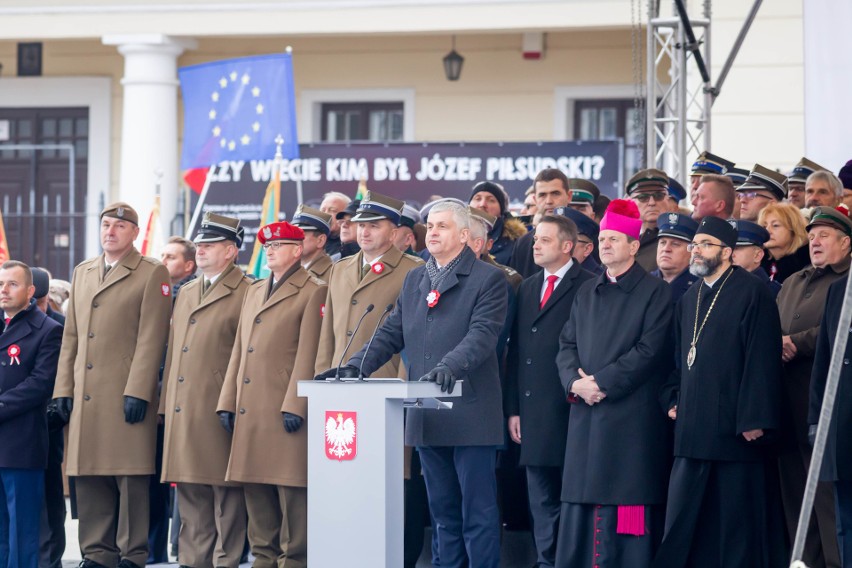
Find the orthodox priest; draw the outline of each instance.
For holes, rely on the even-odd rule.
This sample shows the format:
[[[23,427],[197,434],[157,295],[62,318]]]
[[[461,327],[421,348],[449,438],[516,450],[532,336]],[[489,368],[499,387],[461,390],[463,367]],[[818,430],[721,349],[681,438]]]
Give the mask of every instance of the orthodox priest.
[[[560,335],[560,347],[556,360],[565,395],[573,405],[569,417],[561,495],[562,504],[555,565],[562,568],[615,567],[640,568],[649,566],[660,538],[668,463],[667,428],[665,416],[656,401],[671,367],[670,342],[672,311],[671,292],[667,283],[647,273],[636,261],[642,224],[637,206],[630,200],[613,200],[601,221],[600,256],[607,272],[581,285],[572,304],[571,314]]]
[[[703,217],[691,245],[690,272],[702,278],[687,291],[675,311],[676,370],[668,382],[663,401],[675,425],[674,461],[668,492],[665,534],[654,564],[660,568],[738,566],[769,567],[775,550],[770,531],[765,464],[767,434],[779,427],[781,355],[782,340],[778,311],[769,290],[762,282],[731,262],[732,251],[737,243],[737,230],[727,221],[713,217]]]

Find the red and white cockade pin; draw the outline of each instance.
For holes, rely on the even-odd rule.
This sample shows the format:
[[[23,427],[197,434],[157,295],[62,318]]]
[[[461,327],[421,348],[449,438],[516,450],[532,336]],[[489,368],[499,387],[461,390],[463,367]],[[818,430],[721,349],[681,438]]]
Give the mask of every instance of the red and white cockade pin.
[[[161,286],[161,292],[163,296],[170,296],[171,292],[171,290],[170,286],[166,283],[162,283]]]
[[[324,318],[325,314],[325,305],[323,302],[320,307],[320,314],[321,318]]]
[[[7,352],[10,358],[10,364],[20,364],[20,361],[19,357],[21,353],[20,347],[16,344],[13,344],[8,347]]]
[[[432,308],[436,306],[438,302],[440,297],[440,293],[436,290],[431,290],[426,297],[428,307]]]
[[[381,274],[384,270],[385,268],[382,262],[377,262],[373,264],[372,263],[371,268],[372,272],[373,272],[377,274]]]

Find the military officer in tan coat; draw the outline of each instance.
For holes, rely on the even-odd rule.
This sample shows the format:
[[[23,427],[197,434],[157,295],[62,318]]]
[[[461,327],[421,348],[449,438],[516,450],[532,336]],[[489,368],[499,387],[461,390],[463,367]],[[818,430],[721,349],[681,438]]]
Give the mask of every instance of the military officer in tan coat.
[[[301,204],[297,209],[292,222],[296,226],[302,229],[305,233],[301,261],[302,267],[321,280],[327,281],[333,262],[324,249],[329,235],[332,219],[331,215]]]
[[[179,544],[181,565],[194,568],[237,567],[244,547],[246,528],[246,511],[242,487],[226,483],[225,476],[231,445],[231,435],[222,429],[215,413],[234,341],[245,294],[251,282],[235,263],[245,232],[237,220],[207,212],[196,237],[196,260],[203,276],[183,286],[175,302],[159,412],[165,419],[165,431],[162,481],[176,483],[181,521]]]
[[[139,232],[137,212],[126,203],[119,202],[108,206],[101,212],[100,238],[104,254],[79,264],[74,271],[54,394],[60,414],[70,420],[66,465],[67,475],[75,477],[79,522],[79,537],[85,568],[111,567],[132,568],[145,565],[148,554],[147,540],[149,520],[148,496],[149,476],[154,473],[157,414],[147,405],[156,403],[159,370],[166,346],[171,308],[171,289],[168,270],[156,260],[141,256],[132,244]]]
[[[271,276],[252,284],[247,291],[229,365],[217,408],[223,426],[233,434],[226,480],[244,483],[244,491],[249,520],[248,531],[252,552],[256,558],[253,568],[301,568],[307,566],[307,430],[303,425],[307,415],[307,400],[297,396],[297,381],[312,378],[326,294],[326,284],[303,269],[300,263],[304,231],[284,221],[264,226],[257,235],[266,252]]]
[[[367,315],[352,342],[352,349],[358,349],[368,341],[386,306],[395,304],[406,274],[412,269],[422,264],[422,260],[403,253],[393,245],[401,218],[404,202],[368,191],[352,219],[357,228],[357,236],[360,252],[335,264],[330,271],[328,295],[325,302],[326,317],[324,318],[315,367],[315,372],[319,373],[338,364],[359,320],[371,303],[376,308]],[[373,377],[398,377],[402,371],[399,356],[395,355],[389,361],[374,372]]]

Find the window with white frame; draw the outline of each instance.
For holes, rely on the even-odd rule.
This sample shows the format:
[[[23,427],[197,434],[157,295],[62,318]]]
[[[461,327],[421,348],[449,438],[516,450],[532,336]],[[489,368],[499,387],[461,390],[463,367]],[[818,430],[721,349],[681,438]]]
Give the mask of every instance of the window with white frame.
[[[396,102],[385,102],[361,103],[356,102],[338,103],[321,103],[321,141],[326,142],[353,142],[358,141],[381,142],[393,142],[404,141],[404,105],[402,101]]]

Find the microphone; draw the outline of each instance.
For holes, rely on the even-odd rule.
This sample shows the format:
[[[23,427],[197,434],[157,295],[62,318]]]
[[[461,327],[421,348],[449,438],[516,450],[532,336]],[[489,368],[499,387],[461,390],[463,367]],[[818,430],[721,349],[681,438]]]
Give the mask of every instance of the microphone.
[[[379,329],[385,317],[393,310],[394,306],[393,304],[388,304],[381,315],[371,336],[364,353],[359,370],[359,374],[358,381],[364,381],[364,374],[363,370],[364,362]]]
[[[344,358],[354,339],[364,319],[374,308],[374,304],[369,304],[360,318],[357,323],[354,330],[347,343],[336,368],[335,381],[340,381],[340,371]]]

